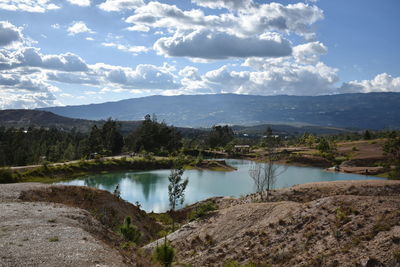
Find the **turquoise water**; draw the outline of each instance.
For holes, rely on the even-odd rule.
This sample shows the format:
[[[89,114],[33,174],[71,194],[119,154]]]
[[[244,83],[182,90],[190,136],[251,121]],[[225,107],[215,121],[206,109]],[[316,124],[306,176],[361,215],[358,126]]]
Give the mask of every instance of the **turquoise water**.
[[[154,170],[152,171],[125,172],[91,175],[60,183],[60,184],[71,185],[89,186],[113,192],[116,186],[119,184],[122,198],[132,203],[139,202],[145,211],[163,212],[169,209],[168,204],[168,177],[171,170]],[[225,161],[230,165],[235,167],[238,171],[226,172],[219,172],[203,170],[189,170],[185,171],[184,176],[189,178],[189,183],[185,192],[185,201],[183,205],[190,204],[215,196],[233,196],[237,197],[255,192],[253,181],[248,174],[251,161],[245,160],[237,160],[229,159]],[[381,179],[376,177],[341,173],[327,172],[319,168],[289,166],[277,179],[276,184],[276,188],[281,188],[304,183],[324,181],[349,180],[374,179]]]

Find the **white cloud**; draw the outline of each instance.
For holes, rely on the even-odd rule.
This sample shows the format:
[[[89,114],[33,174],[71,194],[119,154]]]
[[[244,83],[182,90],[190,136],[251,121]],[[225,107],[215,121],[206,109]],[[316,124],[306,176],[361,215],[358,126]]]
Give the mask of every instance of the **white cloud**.
[[[55,4],[50,0],[1,0],[0,3],[0,9],[11,11],[19,11],[35,13],[43,13],[49,10],[55,10],[60,8],[61,7]]]
[[[299,45],[293,48],[293,55],[297,63],[313,64],[316,63],[320,60],[320,56],[327,53],[328,51],[327,47],[322,43],[320,42],[312,42],[300,45]]]
[[[42,92],[20,93],[13,91],[0,91],[0,109],[32,109],[36,108],[43,107],[58,105],[60,103],[56,99],[54,95],[48,92]]]
[[[87,26],[83,21],[77,21],[79,22],[74,22],[67,30],[71,36],[72,35],[73,35],[81,33],[96,33],[89,28]]]
[[[65,71],[86,71],[88,68],[86,64],[83,59],[76,55],[71,53],[62,54],[58,55],[45,55],[41,54],[39,48],[29,47],[22,49],[12,55],[15,57],[11,59],[14,63],[13,67],[38,67],[46,69],[60,70]]]
[[[236,14],[230,13],[224,13],[217,15],[205,15],[203,11],[194,9],[185,12],[174,5],[170,5],[157,2],[150,2],[145,5],[136,9],[133,15],[127,18],[126,22],[134,25],[134,27],[161,28],[165,28],[179,30],[191,30],[204,29],[221,31],[240,36],[246,36],[259,35],[269,31],[278,31],[286,33],[294,33],[306,37],[307,39],[312,38],[314,34],[310,26],[323,18],[323,12],[318,7],[301,3],[285,5],[277,3],[271,3],[255,5],[241,11]]]
[[[52,105],[56,103],[56,100],[52,92],[59,92],[58,88],[44,81],[41,73],[35,72],[11,70],[13,71],[2,71],[0,74],[0,108],[33,108]]]
[[[343,84],[339,89],[339,93],[356,93],[360,92],[364,93],[375,92],[400,92],[400,77],[393,77],[387,73],[383,73],[378,75],[371,80],[353,81],[348,82]]]
[[[91,5],[91,0],[67,0],[70,4],[75,5],[81,6],[82,7],[86,7]]]
[[[245,58],[250,57],[280,57],[290,55],[292,51],[290,42],[277,34],[267,34],[257,38],[250,37],[244,38],[239,37],[225,33],[219,32],[213,32],[205,30],[198,30],[186,35],[178,33],[171,37],[165,37],[158,40],[154,45],[154,49],[161,54],[169,56],[185,57],[209,59]]]
[[[127,30],[132,31],[146,32],[150,31],[150,28],[144,25],[135,25],[128,27]]]
[[[0,47],[2,46],[6,46],[10,45],[15,42],[22,41],[23,37],[22,38],[21,30],[12,24],[6,21],[0,21]]]
[[[112,11],[123,11],[135,9],[139,7],[144,5],[144,4],[143,0],[107,0],[101,4],[100,3],[99,8],[105,11],[111,12]]]
[[[91,69],[99,76],[104,85],[110,83],[125,89],[159,89],[161,90],[175,88],[179,88],[181,84],[174,82],[174,76],[166,67],[159,67],[148,64],[140,64],[135,67],[137,68],[131,68],[109,65],[101,63],[91,65]]]
[[[190,2],[197,4],[198,6],[207,7],[213,9],[219,9],[223,8],[233,10],[237,9],[246,8],[254,4],[252,0],[193,0]]]
[[[148,48],[144,46],[128,46],[115,43],[109,42],[111,43],[102,43],[102,46],[109,47],[114,47],[121,51],[133,53],[135,55],[141,53],[145,53],[149,51],[149,48]]]
[[[229,71],[228,66],[224,66],[218,69],[210,71],[199,77],[195,72],[190,76],[186,75],[187,71],[180,74],[186,77],[181,81],[185,86],[184,91],[192,92],[217,93],[231,93],[246,94],[269,95],[283,94],[292,95],[318,95],[335,93],[336,89],[335,86],[338,80],[337,69],[331,68],[320,62],[315,65],[303,65],[292,62],[275,62],[276,66],[270,62],[264,63],[265,59],[253,59],[246,61],[248,66],[254,67],[257,71]]]
[[[46,69],[58,70],[70,72],[83,71],[89,70],[86,64],[83,59],[76,55],[71,53],[67,53],[58,55],[43,55],[38,48],[30,47],[25,47],[15,50],[0,50],[0,70],[7,70],[25,67],[34,67]]]

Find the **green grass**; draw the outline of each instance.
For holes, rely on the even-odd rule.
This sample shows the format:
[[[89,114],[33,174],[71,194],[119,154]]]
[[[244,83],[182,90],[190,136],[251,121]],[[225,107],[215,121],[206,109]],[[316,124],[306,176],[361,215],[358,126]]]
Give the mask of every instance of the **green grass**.
[[[59,237],[55,236],[53,238],[52,236],[49,240],[49,242],[58,242],[59,241]]]

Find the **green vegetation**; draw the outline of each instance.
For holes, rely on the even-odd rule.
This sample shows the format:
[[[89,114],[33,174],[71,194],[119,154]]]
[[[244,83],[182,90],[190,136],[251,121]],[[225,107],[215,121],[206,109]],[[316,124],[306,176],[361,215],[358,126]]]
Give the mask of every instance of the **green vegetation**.
[[[6,168],[0,168],[0,184],[3,183],[13,183],[18,182],[19,179],[18,179],[17,175],[14,174],[11,170],[12,169]]]
[[[181,141],[182,137],[175,127],[167,126],[164,122],[160,123],[158,122],[154,114],[152,118],[150,115],[146,115],[144,120],[138,130],[129,135],[126,140],[127,148],[132,151],[137,152],[141,152],[146,151],[155,153],[159,155],[165,156],[172,152],[177,151],[182,145]]]
[[[189,214],[189,218],[190,220],[194,220],[198,218],[201,218],[205,216],[211,212],[217,209],[217,207],[214,202],[210,201],[208,201],[199,205]]]
[[[161,264],[166,267],[167,267],[171,266],[175,256],[175,251],[173,247],[167,242],[167,238],[165,236],[164,242],[165,243],[160,246],[157,245],[156,249],[155,247],[154,255],[155,259]]]
[[[150,160],[139,157],[124,159],[87,160],[85,160],[69,164],[42,166],[28,170],[24,172],[14,174],[14,175],[18,181],[31,182],[37,181],[38,182],[49,182],[49,183],[61,180],[70,179],[78,176],[82,176],[87,174],[107,171],[128,170],[141,170],[164,169],[171,168],[176,163],[176,158],[155,158]]]
[[[230,142],[234,139],[234,134],[232,130],[229,126],[225,125],[227,126],[213,126],[211,131],[208,136],[206,140],[207,145],[212,148],[220,147],[224,147]]]
[[[398,136],[394,131],[384,144],[383,150],[388,157],[387,166],[388,171],[389,169],[389,178],[394,179],[400,179],[400,136]]]
[[[49,240],[49,242],[58,242],[59,241],[59,237],[55,236],[56,237],[51,237]]]
[[[182,204],[184,201],[184,192],[189,181],[188,179],[183,180],[182,177],[184,171],[181,167],[177,167],[177,168],[172,169],[170,174],[168,178],[169,182],[168,189],[170,208],[171,206],[171,211],[174,212],[178,203]],[[172,225],[172,231],[174,231],[174,227],[175,221],[173,218]]]
[[[136,243],[140,240],[141,236],[141,233],[139,229],[134,225],[132,225],[132,220],[129,216],[125,218],[124,223],[120,228],[120,232],[124,238],[128,241],[130,241]]]

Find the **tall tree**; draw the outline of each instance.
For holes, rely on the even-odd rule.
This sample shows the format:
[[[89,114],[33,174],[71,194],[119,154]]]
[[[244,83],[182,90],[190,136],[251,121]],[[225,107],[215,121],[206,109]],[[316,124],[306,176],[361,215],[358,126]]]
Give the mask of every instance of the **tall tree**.
[[[207,139],[207,143],[211,148],[220,147],[224,147],[230,142],[234,139],[234,135],[233,131],[228,125],[222,126],[216,125],[218,126],[213,126],[209,134]]]
[[[188,178],[184,179],[182,178],[184,171],[182,167],[178,167],[176,168],[171,170],[171,172],[168,178],[169,179],[169,183],[168,190],[170,207],[172,212],[174,212],[178,204],[183,204],[184,200],[184,192],[186,188],[189,181]],[[173,217],[173,222],[172,229],[174,232],[175,224],[175,220]]]
[[[281,174],[287,170],[287,165],[277,165],[276,161],[280,159],[280,155],[277,150],[277,142],[267,142],[266,150],[267,154],[266,162],[261,163],[257,162],[253,163],[249,170],[249,174],[253,181],[256,187],[256,191],[260,196],[261,200],[268,200],[270,191],[274,188],[277,179]],[[264,191],[266,195],[264,199]]]

